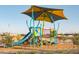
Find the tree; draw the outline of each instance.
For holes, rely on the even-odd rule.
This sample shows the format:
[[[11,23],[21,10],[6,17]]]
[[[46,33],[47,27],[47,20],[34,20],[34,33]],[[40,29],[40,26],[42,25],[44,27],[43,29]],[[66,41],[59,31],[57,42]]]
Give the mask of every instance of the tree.
[[[2,42],[7,46],[5,47],[12,46],[12,41],[13,43],[12,38],[10,35],[5,35],[5,39],[2,40]]]
[[[79,34],[74,34],[73,37],[74,35],[73,42],[75,45],[79,45]]]

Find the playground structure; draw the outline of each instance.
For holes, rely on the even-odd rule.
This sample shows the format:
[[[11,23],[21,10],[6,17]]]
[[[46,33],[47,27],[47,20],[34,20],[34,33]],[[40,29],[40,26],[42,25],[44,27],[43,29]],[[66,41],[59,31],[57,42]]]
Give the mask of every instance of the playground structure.
[[[57,9],[47,8],[35,6],[31,6],[31,8],[21,13],[24,14],[25,14],[31,17],[32,19],[27,21],[26,19],[26,23],[29,29],[29,33],[27,34],[21,39],[17,42],[14,42],[13,45],[22,45],[26,42],[29,44],[27,45],[34,46],[40,46],[40,47],[45,44],[45,40],[46,42],[47,40],[50,45],[55,44],[59,43],[58,42],[57,33],[58,35],[58,28],[56,31],[55,26],[55,21],[57,21],[63,19],[68,19],[64,16],[63,11],[63,9]],[[49,29],[45,28],[45,22],[49,22],[54,25],[54,27],[52,30],[51,28]],[[36,24],[35,21],[39,21],[38,22],[37,26],[34,25]],[[58,27],[59,29],[59,25],[58,23]],[[27,22],[30,21],[30,23]],[[41,22],[40,21],[42,21],[42,25]]]

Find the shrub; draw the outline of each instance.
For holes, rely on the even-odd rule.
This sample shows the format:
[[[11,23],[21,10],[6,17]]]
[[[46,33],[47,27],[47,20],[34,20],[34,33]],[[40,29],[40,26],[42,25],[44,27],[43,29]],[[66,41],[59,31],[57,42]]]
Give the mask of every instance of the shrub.
[[[79,34],[74,34],[73,37],[74,35],[73,42],[75,45],[79,45]]]

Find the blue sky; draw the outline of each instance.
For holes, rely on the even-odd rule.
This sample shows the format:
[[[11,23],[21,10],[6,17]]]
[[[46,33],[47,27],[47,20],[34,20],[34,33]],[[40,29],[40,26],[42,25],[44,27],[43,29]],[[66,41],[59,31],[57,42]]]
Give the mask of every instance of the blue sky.
[[[30,8],[30,4],[29,6],[27,5],[3,5],[5,6],[1,5],[0,8],[0,33],[4,32],[19,33],[27,33],[29,31],[27,25],[26,24],[26,20],[28,20],[28,22],[31,18],[28,16],[20,13],[22,12],[29,8]],[[77,32],[78,34],[79,30],[79,25],[78,27],[79,23],[78,25],[79,21],[79,6],[75,5],[77,6],[72,5],[68,6],[70,5],[58,5],[60,6],[56,5],[41,5],[39,6],[44,7],[55,8],[64,9],[64,15],[69,19],[67,20],[63,20],[57,21],[55,22],[56,26],[57,29],[58,22],[60,24],[59,31],[57,32],[62,33],[76,33]],[[49,27],[53,27],[53,24],[47,23],[46,22],[45,27],[51,28]]]

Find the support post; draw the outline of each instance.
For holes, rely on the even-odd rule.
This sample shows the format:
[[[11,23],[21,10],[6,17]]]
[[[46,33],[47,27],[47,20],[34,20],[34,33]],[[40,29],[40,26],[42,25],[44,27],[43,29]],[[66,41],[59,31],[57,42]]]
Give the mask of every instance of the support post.
[[[32,7],[32,13],[33,25],[33,37],[34,35],[33,43],[34,47],[35,45],[35,39],[34,30],[35,32],[34,27],[34,12]]]
[[[56,47],[57,41],[57,32],[55,28],[55,21],[54,23],[55,18],[54,17],[52,18],[51,16],[52,21],[53,19],[54,31],[53,33],[54,37],[54,41]]]

